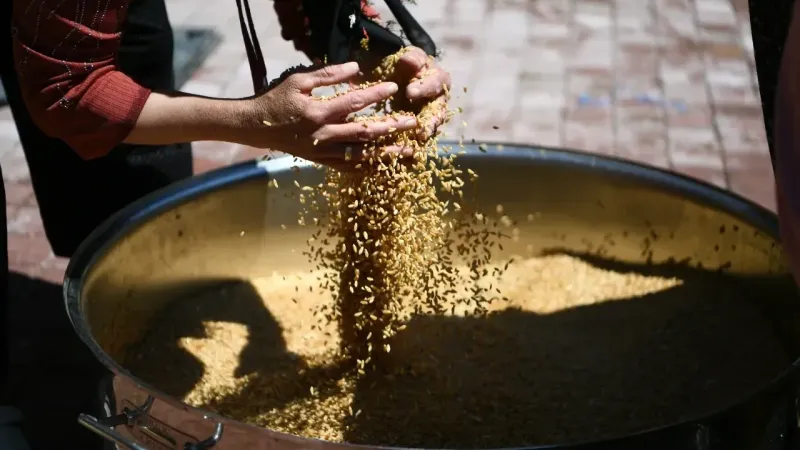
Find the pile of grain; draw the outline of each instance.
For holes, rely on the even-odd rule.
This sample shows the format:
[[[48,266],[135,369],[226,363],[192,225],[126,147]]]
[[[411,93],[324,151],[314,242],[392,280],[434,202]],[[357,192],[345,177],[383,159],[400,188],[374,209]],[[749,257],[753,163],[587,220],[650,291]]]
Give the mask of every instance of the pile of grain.
[[[484,317],[469,316],[466,309],[413,316],[406,328],[387,340],[392,349],[385,363],[393,375],[356,377],[338,355],[340,338],[335,324],[320,324],[311,311],[336,302],[328,292],[308,289],[317,285],[315,274],[288,274],[252,281],[177,303],[159,319],[127,364],[135,374],[195,406],[213,409],[228,417],[301,436],[374,445],[414,446],[430,448],[489,448],[582,441],[639,431],[717,409],[755,390],[791,363],[768,321],[737,280],[711,274],[688,273],[665,276],[613,272],[569,255],[524,259],[509,265],[501,291],[510,301],[492,305]]]

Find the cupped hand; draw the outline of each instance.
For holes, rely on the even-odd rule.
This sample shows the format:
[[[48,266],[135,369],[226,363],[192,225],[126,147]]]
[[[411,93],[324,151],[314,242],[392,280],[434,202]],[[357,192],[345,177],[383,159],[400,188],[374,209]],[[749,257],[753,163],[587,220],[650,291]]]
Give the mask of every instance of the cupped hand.
[[[429,56],[421,49],[417,47],[409,47],[401,56],[395,67],[395,76],[391,78],[401,84],[407,83],[405,90],[406,99],[411,105],[426,102],[431,102],[436,110],[428,122],[423,124],[426,137],[434,134],[440,125],[446,120],[448,112],[447,103],[451,86],[451,75],[439,66],[434,58]]]
[[[351,82],[358,76],[359,68],[357,63],[340,64],[292,74],[266,92],[254,98],[255,126],[260,128],[253,133],[252,146],[279,151],[318,163],[342,169],[350,168],[363,157],[364,144],[375,141],[394,133],[415,128],[417,124],[413,117],[401,118],[387,118],[366,123],[347,122],[347,116],[375,103],[388,99],[398,91],[397,83],[385,82],[361,89],[353,89],[341,95],[327,99],[314,98],[311,94],[313,89]],[[404,154],[408,150],[390,145],[384,151]]]

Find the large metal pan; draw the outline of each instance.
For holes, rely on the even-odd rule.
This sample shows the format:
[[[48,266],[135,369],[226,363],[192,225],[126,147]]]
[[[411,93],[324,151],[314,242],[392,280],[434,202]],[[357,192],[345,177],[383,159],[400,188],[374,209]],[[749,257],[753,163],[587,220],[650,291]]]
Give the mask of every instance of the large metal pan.
[[[127,347],[142,336],[153,316],[172,301],[232,280],[248,280],[280,270],[304,270],[308,263],[300,253],[309,230],[295,226],[299,204],[285,195],[298,177],[304,186],[321,178],[321,172],[305,165],[295,174],[291,157],[269,161],[252,161],[207,173],[160,191],[127,207],[94,232],[69,264],[64,285],[67,311],[78,335],[113,374],[110,418],[82,415],[80,423],[116,442],[119,448],[155,449],[350,449],[356,446],[311,440],[254,427],[189,406],[137,378],[121,365]],[[509,254],[531,245],[536,252],[558,248],[587,253],[602,252],[605,258],[642,265],[681,261],[700,270],[724,271],[768,288],[754,292],[795,356],[800,353],[800,304],[777,242],[776,216],[766,210],[734,194],[679,175],[625,161],[580,152],[511,146],[486,154],[471,145],[459,163],[480,173],[479,200],[486,209],[502,203],[512,219],[538,212],[535,227],[525,232],[532,237],[505,248]],[[562,446],[571,449],[709,449],[742,450],[795,448],[797,372],[793,365],[776,379],[702,417],[690,417],[661,428],[606,441]],[[615,245],[603,246],[611,235]],[[280,189],[267,183],[276,178]]]

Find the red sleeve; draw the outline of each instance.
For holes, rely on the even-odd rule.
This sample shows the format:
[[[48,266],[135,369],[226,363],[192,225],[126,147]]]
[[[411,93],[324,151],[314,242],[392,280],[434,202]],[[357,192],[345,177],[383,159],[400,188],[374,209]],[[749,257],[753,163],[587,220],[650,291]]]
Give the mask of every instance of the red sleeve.
[[[125,139],[132,129],[150,92],[116,69],[116,57],[120,42],[120,27],[125,16],[129,0],[13,0],[14,59],[24,101],[33,120],[47,135],[64,140],[85,160],[102,156]]]

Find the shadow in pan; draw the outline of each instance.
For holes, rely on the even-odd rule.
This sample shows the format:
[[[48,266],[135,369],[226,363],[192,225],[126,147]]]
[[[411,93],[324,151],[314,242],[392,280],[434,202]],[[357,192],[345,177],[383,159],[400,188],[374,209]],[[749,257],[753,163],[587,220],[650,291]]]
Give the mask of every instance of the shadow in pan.
[[[262,377],[275,378],[276,382],[305,368],[305,362],[287,350],[280,326],[252,285],[246,282],[233,281],[215,290],[215,295],[205,295],[191,301],[191,308],[178,301],[158,317],[151,330],[142,342],[133,348],[125,366],[138,376],[172,395],[183,398],[193,390],[207,372],[204,363],[190,352],[186,346],[220,345],[220,352],[231,353],[236,340],[246,339],[232,372],[236,378],[255,373]],[[222,323],[239,325],[245,329],[237,334],[233,326],[227,334],[223,331],[221,336],[208,328],[209,323],[217,324]],[[213,333],[216,338],[209,341]],[[157,355],[157,360],[153,359],[152,355]]]
[[[352,395],[352,409],[361,412],[345,420],[344,440],[354,443],[435,448],[483,448],[576,442],[627,434],[706,413],[742,398],[786,369],[797,352],[797,307],[778,299],[792,298],[786,279],[740,279],[674,264],[632,265],[581,254],[570,254],[591,266],[621,273],[678,279],[681,283],[661,291],[541,314],[510,308],[482,317],[417,316],[392,341],[391,375],[369,377],[358,382]],[[170,336],[159,336],[160,345],[168,345],[173,361],[163,367],[179,365],[188,377],[174,384],[155,383],[174,395],[186,394],[203,375],[203,364],[176,345],[181,336],[204,336],[202,320],[237,322],[248,328],[250,336],[236,368],[237,375],[251,373],[249,386],[206,405],[219,411],[232,411],[238,404],[257,404],[263,412],[308,399],[310,387],[326,376],[333,382],[344,373],[340,367],[311,367],[286,350],[280,328],[252,287],[245,284],[232,286],[225,298],[198,305],[196,317],[183,317]],[[321,396],[338,395],[335,389],[323,389]]]

